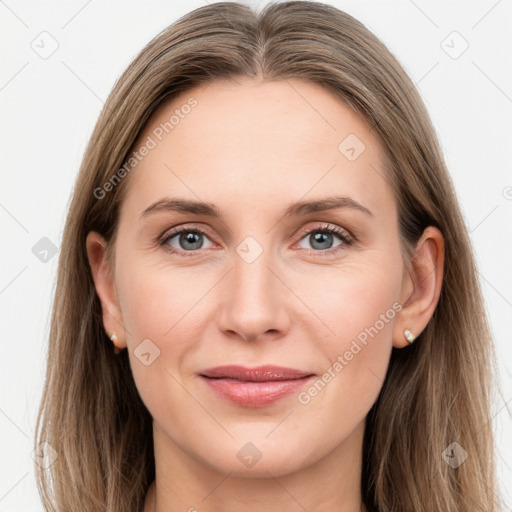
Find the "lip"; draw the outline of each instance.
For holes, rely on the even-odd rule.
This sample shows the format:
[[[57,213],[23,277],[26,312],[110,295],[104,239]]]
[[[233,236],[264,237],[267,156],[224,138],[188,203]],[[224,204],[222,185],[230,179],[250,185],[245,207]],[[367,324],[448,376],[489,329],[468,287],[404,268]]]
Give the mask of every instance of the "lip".
[[[315,374],[295,369],[271,365],[260,366],[255,368],[248,368],[236,365],[226,365],[207,369],[201,371],[200,375],[212,391],[238,405],[246,407],[262,407],[269,405],[290,394],[299,391]]]

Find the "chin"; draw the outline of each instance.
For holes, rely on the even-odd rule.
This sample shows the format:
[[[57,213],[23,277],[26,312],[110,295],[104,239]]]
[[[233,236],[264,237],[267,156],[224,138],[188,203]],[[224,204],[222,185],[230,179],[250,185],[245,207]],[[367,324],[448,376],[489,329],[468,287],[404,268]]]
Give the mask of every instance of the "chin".
[[[291,439],[286,446],[281,442],[276,444],[264,439],[265,433],[259,440],[249,441],[232,440],[229,447],[225,446],[219,452],[209,453],[210,457],[200,456],[206,465],[219,472],[242,478],[268,478],[272,476],[277,477],[286,475],[302,469],[315,462],[310,454],[305,451],[304,446],[298,439],[293,443]],[[310,444],[309,448],[315,448]]]

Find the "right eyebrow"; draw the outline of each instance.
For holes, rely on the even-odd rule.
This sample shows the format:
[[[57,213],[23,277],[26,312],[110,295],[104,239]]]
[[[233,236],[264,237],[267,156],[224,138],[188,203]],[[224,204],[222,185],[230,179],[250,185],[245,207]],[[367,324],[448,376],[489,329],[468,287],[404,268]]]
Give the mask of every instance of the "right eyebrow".
[[[198,215],[202,215],[214,217],[222,220],[222,215],[214,205],[199,201],[173,198],[164,198],[155,202],[148,207],[141,213],[141,218],[153,213],[164,211],[193,214]]]

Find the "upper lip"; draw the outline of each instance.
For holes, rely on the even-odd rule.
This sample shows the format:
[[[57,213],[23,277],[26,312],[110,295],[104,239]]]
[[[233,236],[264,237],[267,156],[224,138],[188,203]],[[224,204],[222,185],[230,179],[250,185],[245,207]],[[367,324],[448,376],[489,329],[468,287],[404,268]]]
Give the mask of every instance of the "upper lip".
[[[283,381],[284,380],[298,379],[313,375],[311,372],[305,372],[300,370],[272,365],[266,365],[253,368],[249,368],[237,365],[225,365],[206,369],[201,371],[200,375],[212,378],[229,378],[249,382]]]

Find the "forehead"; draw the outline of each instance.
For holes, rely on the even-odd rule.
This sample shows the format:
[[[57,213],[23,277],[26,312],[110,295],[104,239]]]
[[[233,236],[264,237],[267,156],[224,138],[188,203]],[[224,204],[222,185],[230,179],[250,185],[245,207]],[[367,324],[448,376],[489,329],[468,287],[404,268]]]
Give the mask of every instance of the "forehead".
[[[160,106],[147,123],[137,142],[136,148],[150,147],[131,172],[125,203],[142,211],[148,204],[165,195],[177,195],[227,205],[248,198],[293,202],[307,196],[316,197],[336,192],[347,193],[364,204],[372,203],[376,206],[392,199],[390,189],[384,180],[383,153],[378,140],[363,119],[338,98],[320,85],[295,79],[265,82],[248,79],[233,81],[216,81],[190,89]]]

